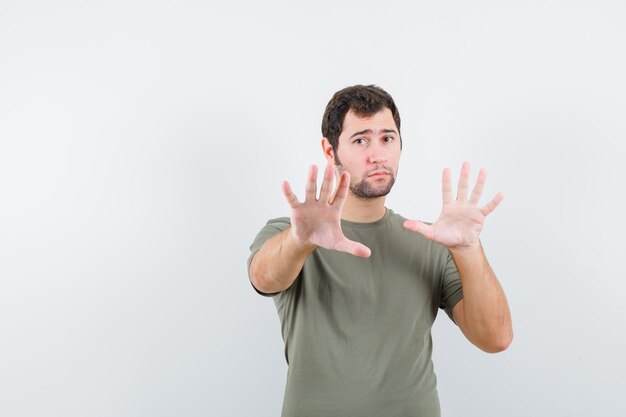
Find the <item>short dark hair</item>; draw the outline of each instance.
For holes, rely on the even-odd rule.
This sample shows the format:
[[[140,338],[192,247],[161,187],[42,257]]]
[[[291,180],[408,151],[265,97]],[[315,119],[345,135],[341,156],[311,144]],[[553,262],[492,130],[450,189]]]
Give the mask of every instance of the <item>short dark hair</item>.
[[[355,85],[343,89],[335,93],[327,105],[323,116],[321,129],[324,137],[328,139],[333,148],[336,156],[338,145],[339,137],[343,129],[343,123],[346,115],[351,109],[358,117],[367,117],[371,116],[385,108],[389,108],[393,116],[394,121],[398,130],[400,136],[401,119],[397,108],[392,97],[383,89],[375,85]]]

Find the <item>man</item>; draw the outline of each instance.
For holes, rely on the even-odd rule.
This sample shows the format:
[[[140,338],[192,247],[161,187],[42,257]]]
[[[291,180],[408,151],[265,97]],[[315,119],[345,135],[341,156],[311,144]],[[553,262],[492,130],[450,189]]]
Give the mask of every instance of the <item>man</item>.
[[[273,297],[281,320],[288,371],[282,415],[326,417],[439,416],[440,412],[432,361],[431,327],[439,307],[444,309],[471,342],[488,353],[507,349],[512,339],[512,326],[506,298],[484,255],[479,238],[486,217],[504,197],[500,193],[484,207],[478,206],[487,174],[481,169],[472,193],[468,196],[469,163],[463,163],[456,200],[453,195],[449,168],[443,171],[443,208],[440,217],[432,225],[404,218],[385,207],[385,199],[395,182],[401,153],[400,116],[391,96],[379,87],[358,85],[338,91],[328,104],[322,122],[322,147],[327,163],[318,197],[316,166],[310,168],[303,203],[296,197],[287,182],[283,182],[283,192],[291,208],[291,217],[270,220],[254,241],[248,263],[251,283],[259,293]],[[333,193],[333,178],[339,183]]]

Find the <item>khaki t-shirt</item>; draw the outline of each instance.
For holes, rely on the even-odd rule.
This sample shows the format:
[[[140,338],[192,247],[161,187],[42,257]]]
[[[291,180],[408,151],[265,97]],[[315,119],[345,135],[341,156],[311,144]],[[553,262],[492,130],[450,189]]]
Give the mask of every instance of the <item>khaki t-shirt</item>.
[[[436,417],[440,415],[435,375],[431,358],[432,351],[431,328],[440,307],[452,318],[452,309],[463,296],[457,269],[447,249],[402,226],[405,219],[388,208],[385,216],[375,223],[358,223],[342,221],[342,229],[347,238],[363,243],[371,249],[372,255],[366,259],[344,253],[318,248],[308,257],[300,274],[289,288],[273,296],[281,323],[288,370],[282,417],[377,417],[386,416]],[[288,217],[269,220],[253,242],[249,262],[266,240],[291,226]]]

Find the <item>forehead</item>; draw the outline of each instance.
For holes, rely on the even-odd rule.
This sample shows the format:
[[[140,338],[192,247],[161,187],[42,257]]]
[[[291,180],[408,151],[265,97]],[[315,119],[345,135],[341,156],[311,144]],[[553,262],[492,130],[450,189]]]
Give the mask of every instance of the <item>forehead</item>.
[[[365,130],[379,131],[384,129],[389,130],[398,130],[391,111],[389,108],[384,108],[380,111],[370,116],[359,116],[355,114],[353,110],[349,110],[344,119],[342,131],[340,137],[346,136],[350,137],[353,133]]]

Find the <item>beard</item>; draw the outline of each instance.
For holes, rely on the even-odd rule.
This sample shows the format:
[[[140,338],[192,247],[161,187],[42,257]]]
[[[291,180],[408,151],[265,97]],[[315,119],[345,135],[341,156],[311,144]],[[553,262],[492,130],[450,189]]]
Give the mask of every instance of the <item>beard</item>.
[[[364,177],[366,177],[359,182],[354,184],[351,183],[349,187],[350,191],[358,198],[364,200],[377,198],[386,196],[391,190],[395,182],[395,176],[393,172],[389,167],[383,165],[367,171]],[[388,182],[380,185],[374,185],[367,181],[367,177],[372,173],[379,170],[384,170],[389,174],[389,178]],[[344,167],[336,156],[337,162],[337,167],[341,173],[344,171]]]
[[[377,186],[372,184],[368,182],[364,179],[359,182],[355,184],[350,184],[350,190],[354,195],[360,199],[370,199],[382,197],[387,195],[391,190],[395,182],[395,177],[390,173],[390,178],[388,182],[384,184]]]

